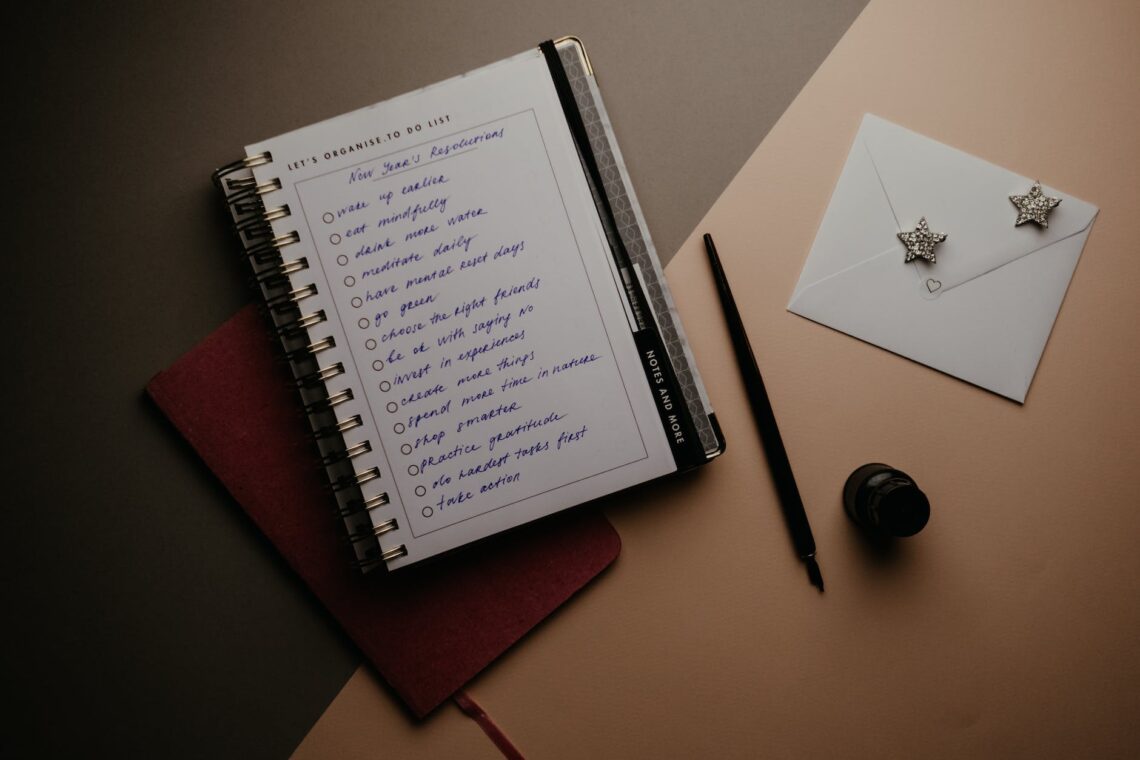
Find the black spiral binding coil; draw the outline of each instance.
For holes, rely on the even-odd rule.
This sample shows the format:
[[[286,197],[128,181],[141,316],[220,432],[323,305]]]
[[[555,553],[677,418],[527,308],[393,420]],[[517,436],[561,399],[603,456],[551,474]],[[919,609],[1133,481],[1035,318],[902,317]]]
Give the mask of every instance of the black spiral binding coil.
[[[339,407],[356,399],[351,387],[331,392],[327,383],[346,372],[342,362],[321,363],[321,353],[337,346],[334,335],[314,336],[312,332],[329,319],[323,308],[306,310],[304,302],[318,295],[317,284],[297,281],[310,264],[305,256],[286,257],[288,247],[302,242],[298,231],[274,232],[273,223],[292,215],[288,205],[266,205],[265,197],[283,188],[280,179],[257,180],[252,168],[272,163],[272,154],[263,151],[215,170],[213,180],[222,192],[243,251],[253,271],[253,281],[263,300],[264,310],[284,348],[284,359],[292,368],[305,414],[309,417],[320,454],[319,459],[337,503],[336,514],[348,528],[346,538],[355,555],[354,565],[364,572],[408,554],[404,544],[382,547],[379,539],[401,529],[395,517],[372,518],[374,511],[392,503],[386,490],[365,497],[365,486],[381,479],[381,468],[372,466],[357,470],[356,460],[374,451],[370,440],[346,443],[345,434],[364,425],[361,414],[349,414],[341,418]]]

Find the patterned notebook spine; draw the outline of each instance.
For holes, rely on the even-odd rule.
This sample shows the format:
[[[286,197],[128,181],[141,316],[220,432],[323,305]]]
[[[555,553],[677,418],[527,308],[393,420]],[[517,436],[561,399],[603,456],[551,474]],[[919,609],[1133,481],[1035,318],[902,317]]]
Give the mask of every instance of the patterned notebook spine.
[[[318,294],[317,284],[305,280],[310,264],[305,256],[289,256],[288,247],[301,241],[297,231],[275,232],[272,223],[291,216],[288,205],[266,206],[264,195],[282,189],[279,178],[258,182],[252,168],[273,163],[271,154],[263,151],[215,170],[212,178],[222,193],[242,249],[252,268],[255,288],[259,291],[268,318],[283,347],[317,444],[321,466],[326,472],[335,501],[337,516],[344,521],[357,566],[365,572],[407,554],[405,545],[398,543],[382,547],[381,537],[386,535],[385,545],[400,528],[395,516],[373,522],[371,512],[390,503],[388,492],[376,488],[381,476],[378,466],[357,470],[355,459],[371,452],[374,445],[368,439],[347,445],[343,434],[363,425],[362,415],[343,412],[344,405],[351,405],[357,395],[350,387],[331,392],[325,383],[346,372],[342,362],[324,362],[321,353],[336,346],[336,337],[328,333],[328,318],[323,309],[306,309],[305,301]]]

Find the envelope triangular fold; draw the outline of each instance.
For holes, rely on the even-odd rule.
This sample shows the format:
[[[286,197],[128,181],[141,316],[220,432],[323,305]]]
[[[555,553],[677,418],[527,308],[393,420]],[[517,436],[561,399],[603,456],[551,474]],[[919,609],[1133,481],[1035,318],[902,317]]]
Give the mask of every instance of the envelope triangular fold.
[[[1008,197],[1027,192],[1035,181],[871,115],[867,115],[851,152],[858,152],[860,142],[870,155],[880,186],[901,229],[912,229],[924,216],[933,230],[947,234],[947,239],[937,249],[937,264],[924,274],[939,279],[943,293],[1016,259],[1035,252],[1087,228],[1097,211],[1092,205],[1047,187],[1046,193],[1063,199],[1044,229],[1032,224],[1020,227],[1014,225],[1018,213]]]

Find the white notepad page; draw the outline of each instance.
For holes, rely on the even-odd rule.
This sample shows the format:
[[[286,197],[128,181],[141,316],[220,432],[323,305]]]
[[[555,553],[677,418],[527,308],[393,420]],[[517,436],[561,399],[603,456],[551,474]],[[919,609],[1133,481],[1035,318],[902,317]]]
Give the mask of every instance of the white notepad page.
[[[544,57],[536,50],[407,95],[247,147],[248,154],[271,150],[273,163],[254,169],[259,183],[278,177],[283,189],[265,196],[267,206],[289,205],[291,215],[274,223],[275,235],[297,230],[302,242],[288,247],[289,257],[307,256],[311,266],[293,281],[317,284],[318,295],[304,300],[305,312],[324,309],[329,320],[311,329],[311,337],[335,336],[336,348],[320,353],[321,365],[342,361],[347,372],[327,382],[330,393],[350,386],[356,399],[338,408],[338,417],[359,413],[366,424],[345,434],[347,446],[368,439],[373,452],[353,460],[358,470],[378,465],[382,478],[364,485],[364,496],[386,491],[392,503],[371,513],[374,525],[395,516],[400,529],[381,538],[382,548],[404,543],[409,555],[389,563],[396,567],[676,470],[636,349],[612,259]]]

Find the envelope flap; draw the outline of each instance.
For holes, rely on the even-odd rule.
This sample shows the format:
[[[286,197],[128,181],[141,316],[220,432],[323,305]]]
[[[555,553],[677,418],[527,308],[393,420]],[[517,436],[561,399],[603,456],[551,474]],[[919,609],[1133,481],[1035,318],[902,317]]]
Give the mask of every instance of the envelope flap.
[[[850,150],[814,242],[795,289],[796,294],[845,269],[859,265],[875,255],[889,255],[897,246],[898,227],[886,197],[878,188],[875,170],[868,152],[860,146],[858,138],[854,149]]]
[[[925,217],[932,231],[947,234],[947,239],[936,248],[937,262],[916,261],[913,265],[925,276],[936,277],[942,284],[942,292],[1087,229],[1097,212],[1097,207],[1043,185],[1044,193],[1063,200],[1051,213],[1047,230],[1030,223],[1014,227],[1018,212],[1008,196],[1027,193],[1034,181],[869,114],[864,119],[859,136],[869,156],[900,231],[914,229],[920,218]],[[899,243],[900,262],[905,252]]]

